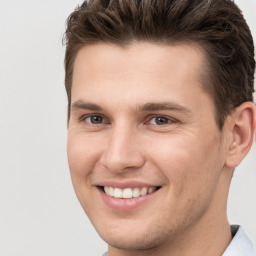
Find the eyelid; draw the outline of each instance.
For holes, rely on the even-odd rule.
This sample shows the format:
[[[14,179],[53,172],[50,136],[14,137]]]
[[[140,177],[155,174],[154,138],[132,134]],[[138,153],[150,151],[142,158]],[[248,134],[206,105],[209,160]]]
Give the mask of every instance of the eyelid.
[[[89,113],[91,114],[86,114],[82,115],[79,119],[80,122],[85,122],[92,125],[98,125],[108,123],[104,121],[105,120],[107,120],[107,119],[104,115],[97,113]],[[102,118],[103,120],[103,121],[102,123],[98,124],[92,124],[91,122],[87,122],[84,120],[91,117],[95,117],[93,116],[97,116]]]
[[[167,125],[173,123],[177,123],[178,121],[177,119],[165,116],[166,115],[156,114],[154,115],[150,115],[147,119],[146,123],[148,123],[153,119],[159,117],[164,118],[168,120],[168,123],[167,124],[163,124],[162,126]],[[161,126],[160,124],[159,126]]]
[[[152,114],[148,116],[147,116],[145,124],[161,126],[163,126],[178,123],[179,121],[175,118],[164,115],[158,114]],[[96,125],[109,124],[110,122],[107,117],[103,114],[97,113],[87,113],[89,114],[80,115],[82,116],[78,118],[79,122],[86,122],[86,123],[94,126]],[[152,124],[148,123],[154,118],[158,118],[156,117],[161,117],[167,119],[168,121],[168,123],[162,125]],[[94,124],[90,122],[85,121],[86,118],[92,117],[94,116],[98,116],[102,118],[103,118],[103,122],[98,124]]]

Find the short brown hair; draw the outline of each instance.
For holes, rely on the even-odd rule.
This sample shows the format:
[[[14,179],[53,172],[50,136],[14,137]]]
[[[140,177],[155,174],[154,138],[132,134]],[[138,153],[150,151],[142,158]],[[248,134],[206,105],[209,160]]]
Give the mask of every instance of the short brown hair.
[[[70,110],[72,78],[74,60],[79,50],[86,45],[101,43],[112,43],[121,46],[125,46],[135,41],[144,41],[168,45],[181,42],[194,42],[199,44],[206,53],[208,64],[207,73],[203,85],[206,90],[214,99],[216,110],[216,121],[221,130],[226,117],[237,107],[244,102],[253,101],[255,64],[253,39],[249,28],[240,10],[232,0],[87,0],[68,17],[65,38],[66,44],[65,67],[65,84],[68,97],[68,114]]]

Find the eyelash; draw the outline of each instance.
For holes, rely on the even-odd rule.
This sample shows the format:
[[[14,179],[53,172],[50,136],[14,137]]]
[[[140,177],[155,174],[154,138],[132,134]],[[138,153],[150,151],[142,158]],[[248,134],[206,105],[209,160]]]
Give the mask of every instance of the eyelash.
[[[144,123],[146,124],[159,126],[163,126],[174,123],[177,123],[177,120],[161,115],[153,115],[148,117],[146,122]],[[106,118],[104,116],[95,114],[92,114],[88,115],[81,117],[81,121],[89,124],[94,126],[97,125],[107,124],[106,120],[104,123],[104,121]],[[157,122],[156,120],[154,124],[150,124],[151,120],[158,118],[166,121],[168,123],[161,124],[157,124]],[[91,121],[87,121],[85,120],[89,118],[101,118],[102,121],[103,119],[103,122],[98,123],[94,123]]]
[[[80,121],[85,122],[91,125],[99,125],[105,123],[103,122],[94,124],[94,123],[87,121],[85,120],[87,119],[96,117],[97,118],[101,118],[103,120],[107,119],[101,115],[93,114],[89,114],[91,115],[82,116],[80,120]]]
[[[155,116],[151,116],[147,122],[148,123],[149,123],[154,119],[155,119],[155,123],[153,124],[149,124],[152,125],[163,126],[173,123],[175,123],[175,120],[161,115],[153,115]],[[156,118],[157,120],[157,118],[167,121],[167,123],[161,124],[157,124]]]

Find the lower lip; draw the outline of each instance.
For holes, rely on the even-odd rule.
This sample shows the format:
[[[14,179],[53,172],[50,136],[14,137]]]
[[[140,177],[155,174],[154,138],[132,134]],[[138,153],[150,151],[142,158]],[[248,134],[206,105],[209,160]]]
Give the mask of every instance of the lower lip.
[[[138,207],[144,203],[149,200],[156,194],[158,190],[157,190],[154,192],[143,196],[135,197],[137,198],[123,199],[117,198],[106,195],[101,188],[98,188],[98,191],[99,190],[103,200],[108,207],[119,210],[130,210]]]

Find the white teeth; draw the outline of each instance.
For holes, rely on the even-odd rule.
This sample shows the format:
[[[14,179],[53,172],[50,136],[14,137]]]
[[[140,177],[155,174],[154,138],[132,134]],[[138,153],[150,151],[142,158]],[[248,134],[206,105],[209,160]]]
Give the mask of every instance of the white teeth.
[[[135,199],[135,197],[139,197],[140,195],[140,190],[137,188],[136,187],[133,191],[133,195],[132,195]]]
[[[109,194],[107,195],[114,196],[114,188],[113,187],[109,187]]]
[[[147,193],[147,188],[143,187],[140,192],[141,196],[148,194]]]
[[[104,189],[105,192],[108,196],[109,194],[109,187],[105,186]]]
[[[117,198],[122,198],[123,197],[123,193],[122,189],[118,188],[114,188],[114,197]]]
[[[123,196],[121,197],[126,198],[132,198],[133,194],[132,189],[131,188],[127,188],[123,190]]]
[[[133,188],[127,188],[123,189],[117,188],[112,187],[104,186],[104,190],[107,195],[117,198],[126,198],[124,199],[134,198],[148,194],[153,193],[155,190],[156,192],[156,187],[152,187],[146,188],[148,187],[137,188],[131,189]]]
[[[148,194],[152,193],[157,189],[154,187],[150,187],[148,190]]]

